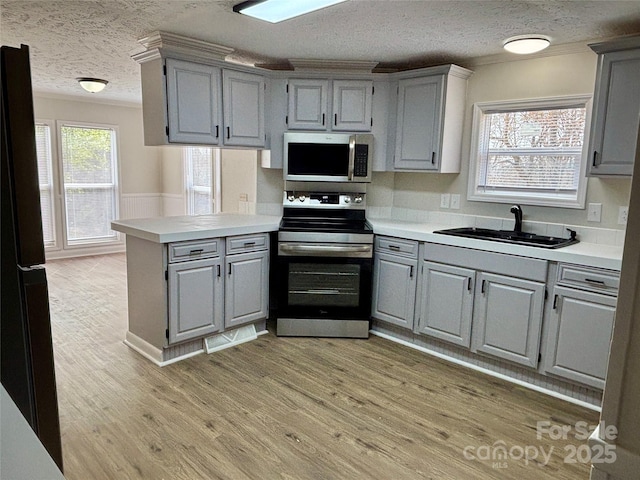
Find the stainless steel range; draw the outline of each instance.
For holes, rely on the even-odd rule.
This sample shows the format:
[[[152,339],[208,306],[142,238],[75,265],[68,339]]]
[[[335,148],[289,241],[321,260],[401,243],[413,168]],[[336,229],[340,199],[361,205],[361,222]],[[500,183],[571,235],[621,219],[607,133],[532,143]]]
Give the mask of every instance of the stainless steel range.
[[[283,217],[278,234],[278,267],[279,293],[277,313],[277,336],[303,336],[368,338],[370,322],[371,294],[371,277],[373,258],[373,232],[365,217],[365,191],[357,191],[351,184],[352,191],[333,192],[329,191],[285,190]]]

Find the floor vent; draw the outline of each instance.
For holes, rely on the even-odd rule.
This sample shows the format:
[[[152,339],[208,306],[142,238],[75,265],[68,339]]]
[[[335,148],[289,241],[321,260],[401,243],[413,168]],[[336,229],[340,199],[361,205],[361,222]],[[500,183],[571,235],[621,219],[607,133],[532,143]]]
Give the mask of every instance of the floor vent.
[[[251,324],[251,325],[244,326],[229,332],[225,332],[205,339],[204,342],[206,353],[210,353],[225,349],[248,341],[255,340],[257,336],[255,325]]]

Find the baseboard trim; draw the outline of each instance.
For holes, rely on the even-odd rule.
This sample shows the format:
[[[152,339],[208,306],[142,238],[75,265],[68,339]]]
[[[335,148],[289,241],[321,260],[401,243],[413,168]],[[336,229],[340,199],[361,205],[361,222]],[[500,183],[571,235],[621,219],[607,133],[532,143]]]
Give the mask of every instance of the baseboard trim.
[[[406,341],[375,330],[370,330],[370,333],[380,337],[408,347],[449,362],[510,382],[518,385],[568,402],[597,412],[601,412],[601,408],[591,404],[545,388],[525,382],[479,366],[471,364],[462,360],[454,358],[418,345]]]
[[[162,350],[155,347],[129,331],[126,332],[124,344],[157,365],[162,367],[163,358],[163,354]]]

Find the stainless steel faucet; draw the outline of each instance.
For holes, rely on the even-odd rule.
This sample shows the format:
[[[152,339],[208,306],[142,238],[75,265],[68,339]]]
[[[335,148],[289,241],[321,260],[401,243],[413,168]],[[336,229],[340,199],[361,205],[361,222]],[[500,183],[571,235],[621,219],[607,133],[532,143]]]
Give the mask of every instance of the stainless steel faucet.
[[[522,219],[523,215],[522,208],[518,205],[513,205],[510,210],[510,212],[514,214],[515,218],[515,222],[514,231],[519,233],[522,232]]]

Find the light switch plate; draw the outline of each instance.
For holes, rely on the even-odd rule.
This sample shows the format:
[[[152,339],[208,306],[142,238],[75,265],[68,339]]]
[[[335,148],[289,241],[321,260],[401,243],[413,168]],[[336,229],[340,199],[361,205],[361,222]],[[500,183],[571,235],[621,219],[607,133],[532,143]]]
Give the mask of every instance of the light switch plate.
[[[460,209],[460,194],[451,194],[451,201],[450,205],[452,209]]]
[[[601,222],[602,205],[601,203],[588,203],[587,220],[589,222]]]
[[[441,196],[440,208],[446,209],[450,208],[451,196],[449,193],[442,193]]]

